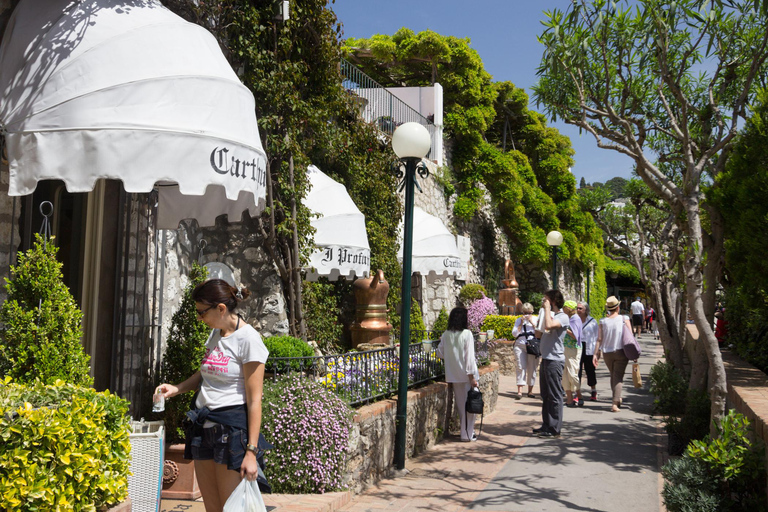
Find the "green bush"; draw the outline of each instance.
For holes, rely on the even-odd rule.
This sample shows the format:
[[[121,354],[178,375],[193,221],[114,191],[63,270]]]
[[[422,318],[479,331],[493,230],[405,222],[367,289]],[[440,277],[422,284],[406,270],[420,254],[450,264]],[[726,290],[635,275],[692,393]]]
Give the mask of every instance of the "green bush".
[[[89,356],[85,353],[81,342],[82,332],[81,326],[82,314],[62,278],[61,263],[56,260],[57,249],[52,240],[47,242],[38,234],[33,247],[19,256],[17,265],[11,267],[12,278],[6,281],[7,298],[0,311],[0,322],[2,326],[2,340],[0,347],[1,373],[11,376],[17,383],[29,383],[39,380],[47,384],[60,380],[70,383],[88,386],[93,382],[89,374]]]
[[[514,338],[512,332],[516,320],[522,316],[520,315],[515,316],[509,315],[487,315],[484,320],[481,326],[482,331],[494,330],[494,338],[500,339],[513,340]]]
[[[666,481],[662,492],[668,512],[709,510],[716,511],[755,511],[766,510],[765,493],[766,476],[765,471],[764,446],[760,443],[755,444],[750,441],[749,421],[742,415],[730,409],[719,425],[717,438],[712,439],[709,435],[702,441],[694,441],[689,445],[683,458],[671,461],[661,469]]]
[[[469,307],[473,302],[487,296],[486,289],[480,284],[465,284],[461,289],[459,295],[459,300],[465,307]]]
[[[352,424],[352,410],[331,391],[314,381],[292,374],[264,383],[262,431],[267,440],[274,444],[274,449],[266,453],[265,460],[274,493],[322,493],[341,489],[346,468],[349,434]]]
[[[264,339],[265,345],[269,351],[269,357],[265,365],[265,371],[283,372],[289,368],[296,370],[303,369],[301,364],[298,360],[290,361],[274,361],[273,358],[289,358],[311,357],[315,355],[313,348],[301,339],[287,335],[269,337]],[[305,369],[307,364],[305,361],[304,367]]]
[[[412,299],[412,304],[410,316],[410,341],[413,343],[421,343],[427,336],[425,323],[424,325],[422,312],[418,302],[414,299]]]
[[[303,292],[303,300],[308,339],[316,341],[324,354],[341,352],[343,331],[343,324],[341,318],[343,314],[340,295],[347,295],[351,293],[349,285],[341,282],[329,283],[326,278],[321,278],[321,282],[312,282],[306,281],[302,282]]]
[[[189,282],[184,292],[182,301],[177,311],[173,314],[165,353],[161,364],[160,381],[176,384],[182,382],[200,369],[200,365],[205,353],[205,344],[210,334],[210,328],[198,318],[194,301],[191,295],[195,287],[207,279],[207,269],[194,262],[189,275]],[[165,423],[167,442],[171,444],[182,442],[184,438],[182,423],[187,412],[192,406],[191,401],[194,391],[178,395],[166,401],[166,408],[162,416]]]
[[[685,404],[685,410],[682,417],[672,416],[665,417],[665,428],[668,433],[679,436],[682,446],[687,446],[691,441],[698,440],[705,438],[709,432],[711,403],[709,397],[706,392],[697,390],[688,390],[686,395]]]
[[[679,370],[669,361],[664,362],[658,361],[651,369],[649,375],[651,393],[655,396],[654,403],[654,409],[656,413],[666,415],[682,415],[685,410],[685,401],[688,387],[685,378]]]
[[[434,323],[432,327],[432,337],[436,340],[440,338],[447,328],[448,324],[448,314],[444,306],[443,306],[440,311],[437,318]]]
[[[32,510],[49,511],[58,510],[91,511],[119,503],[127,498],[127,480],[130,462],[129,422],[127,416],[128,406],[126,401],[106,391],[102,392],[57,381],[54,385],[45,385],[40,382],[30,385],[12,383],[8,377],[0,387],[0,498],[0,510]]]
[[[540,307],[544,296],[543,293],[536,292],[520,291],[519,296],[520,300],[524,303],[530,303],[534,308],[534,313],[538,313]]]

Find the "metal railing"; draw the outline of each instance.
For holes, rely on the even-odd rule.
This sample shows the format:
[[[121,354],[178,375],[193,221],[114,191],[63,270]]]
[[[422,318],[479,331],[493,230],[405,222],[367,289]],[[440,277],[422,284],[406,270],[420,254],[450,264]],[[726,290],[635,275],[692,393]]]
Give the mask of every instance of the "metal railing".
[[[434,123],[421,114],[363,72],[347,61],[342,58],[341,63],[341,72],[344,79],[342,86],[348,91],[358,96],[358,102],[361,117],[367,122],[375,124],[381,132],[391,137],[396,127],[406,122],[416,122],[423,125],[428,130],[433,141],[436,131]]]
[[[307,357],[270,357],[266,364],[266,370],[274,380],[279,376],[294,373],[313,379],[334,392],[343,400],[353,407],[391,396],[397,392],[399,365],[399,346],[390,346],[385,348],[360,352]],[[440,340],[409,343],[409,388],[444,377],[445,370],[443,361],[436,356],[435,350]],[[476,342],[476,354],[479,365],[489,363],[489,342]]]

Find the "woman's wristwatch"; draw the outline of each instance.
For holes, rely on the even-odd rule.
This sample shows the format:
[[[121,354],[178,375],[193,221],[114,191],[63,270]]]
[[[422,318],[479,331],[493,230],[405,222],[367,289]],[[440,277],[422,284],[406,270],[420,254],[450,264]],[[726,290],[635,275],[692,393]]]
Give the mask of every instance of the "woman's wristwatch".
[[[247,444],[246,449],[247,451],[251,451],[252,452],[256,455],[258,454],[258,447],[254,445],[250,444]]]

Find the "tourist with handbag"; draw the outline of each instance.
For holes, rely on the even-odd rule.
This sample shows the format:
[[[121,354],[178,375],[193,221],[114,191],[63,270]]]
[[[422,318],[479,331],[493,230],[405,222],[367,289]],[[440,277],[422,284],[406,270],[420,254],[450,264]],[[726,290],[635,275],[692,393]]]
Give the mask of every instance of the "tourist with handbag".
[[[458,410],[461,427],[461,440],[465,442],[477,441],[474,429],[476,414],[466,412],[467,395],[469,390],[478,387],[479,374],[475,354],[475,346],[473,334],[468,328],[467,309],[463,307],[455,307],[449,315],[447,330],[443,333],[435,354],[445,362],[445,380],[453,386],[455,405]]]
[[[631,332],[632,328],[628,318],[619,314],[619,300],[614,296],[610,296],[606,301],[607,316],[600,320],[598,326],[598,334],[593,361],[594,366],[597,367],[600,357],[604,358],[609,372],[612,394],[612,403],[611,412],[618,412],[622,403],[623,380],[629,360],[624,350],[623,336],[625,327]]]
[[[517,370],[516,374],[518,391],[515,399],[521,399],[524,385],[528,386],[527,396],[534,399],[533,389],[535,382],[541,354],[539,346],[539,341],[535,336],[535,330],[538,319],[537,315],[533,315],[534,307],[529,303],[523,303],[522,308],[523,315],[516,320],[511,334],[515,340],[514,351],[517,361]]]

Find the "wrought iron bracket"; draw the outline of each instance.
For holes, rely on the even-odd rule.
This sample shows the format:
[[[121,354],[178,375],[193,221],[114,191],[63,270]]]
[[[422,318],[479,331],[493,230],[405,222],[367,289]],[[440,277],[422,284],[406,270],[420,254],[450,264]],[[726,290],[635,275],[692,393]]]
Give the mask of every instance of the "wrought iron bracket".
[[[392,172],[398,180],[397,192],[402,192],[405,186],[408,173],[406,171],[406,161],[398,161],[393,164]],[[416,178],[416,173],[422,180],[429,177],[430,173],[429,169],[422,159],[421,159],[417,165],[416,163],[415,172],[412,177],[415,186],[419,192],[424,193]]]

